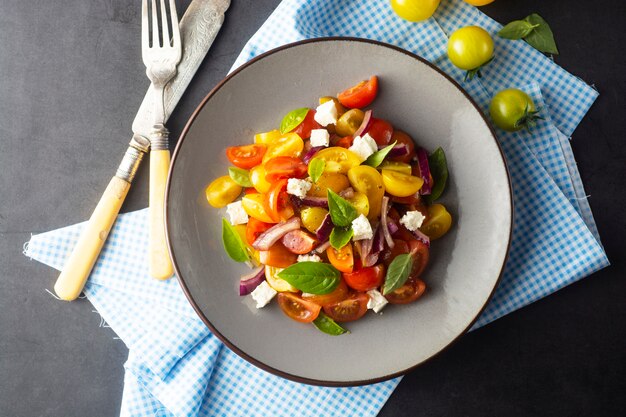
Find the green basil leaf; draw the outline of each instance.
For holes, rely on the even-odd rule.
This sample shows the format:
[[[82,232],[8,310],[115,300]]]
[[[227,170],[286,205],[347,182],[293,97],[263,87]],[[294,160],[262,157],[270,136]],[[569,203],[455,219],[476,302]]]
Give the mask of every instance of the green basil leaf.
[[[299,262],[288,267],[279,272],[277,276],[303,292],[319,295],[327,294],[333,291],[339,283],[341,274],[338,270],[328,263],[314,262]]]
[[[354,233],[352,227],[334,227],[330,234],[329,241],[332,247],[338,250],[345,246],[349,242],[352,237]]]
[[[314,326],[321,331],[332,336],[336,336],[349,332],[338,324],[331,318],[322,311],[320,311],[319,315],[313,322]]]
[[[382,149],[375,152],[366,159],[362,164],[365,165],[371,166],[375,168],[379,166],[390,151],[396,144],[398,142],[394,141],[395,142]]]
[[[231,224],[224,218],[222,220],[222,239],[224,248],[227,254],[236,262],[245,262],[249,260],[248,252],[246,246],[237,232]]]
[[[396,256],[389,266],[387,270],[385,281],[383,288],[383,294],[386,295],[402,286],[408,278],[413,265],[413,259],[411,254],[401,254]]]
[[[429,205],[440,198],[446,186],[448,175],[447,161],[443,149],[439,146],[433,153],[429,155],[428,159],[430,171],[433,178],[434,185],[433,186],[430,195],[426,195],[424,196]]]
[[[280,130],[281,134],[284,134],[291,131],[301,124],[305,118],[309,110],[308,108],[300,108],[294,110],[290,112],[285,116],[281,122],[280,126]]]
[[[318,158],[314,158],[309,162],[308,169],[309,176],[310,176],[313,183],[317,182],[323,173],[325,168],[325,160]]]
[[[338,195],[329,188],[327,194],[328,196],[329,210],[332,222],[336,226],[345,227],[350,226],[352,221],[358,217],[358,213],[352,204]]]
[[[243,187],[252,187],[253,185],[250,179],[249,171],[240,168],[234,167],[229,167],[228,172],[229,170],[229,176],[239,185]]]
[[[547,54],[558,55],[559,53],[552,30],[548,24],[542,17],[537,14],[532,14],[527,17],[524,20],[535,27],[530,34],[525,37],[524,40],[536,49]]]
[[[516,40],[521,39],[527,36],[532,32],[535,27],[534,25],[524,20],[518,20],[510,22],[506,25],[498,32],[498,36],[508,39]]]

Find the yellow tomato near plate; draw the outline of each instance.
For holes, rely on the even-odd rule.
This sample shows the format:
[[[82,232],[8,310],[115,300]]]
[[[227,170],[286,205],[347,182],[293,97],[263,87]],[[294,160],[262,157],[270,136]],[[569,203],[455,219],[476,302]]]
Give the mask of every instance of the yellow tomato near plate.
[[[279,130],[274,130],[267,132],[259,133],[254,136],[254,143],[259,144],[267,144],[265,145],[272,143],[278,139],[282,136]]]
[[[275,140],[268,145],[267,146],[267,150],[263,156],[262,163],[264,164],[269,160],[276,157],[281,156],[299,157],[304,147],[304,143],[301,137],[295,133],[288,133],[283,136]]]
[[[349,170],[348,175],[349,180],[353,188],[358,192],[365,194],[368,200],[369,208],[368,219],[375,220],[379,218],[381,213],[382,201],[385,191],[385,187],[380,173],[374,168],[370,166],[361,165],[352,168]]]
[[[426,20],[432,16],[440,3],[440,0],[391,0],[391,6],[395,13],[397,14],[402,18],[409,21],[416,22]]]
[[[475,6],[483,6],[491,3],[495,1],[496,0],[464,0],[465,2]]]
[[[386,160],[377,168],[381,170],[386,169],[396,171],[403,173],[407,175],[411,175],[412,171],[412,167],[410,164],[401,162],[389,161]]]
[[[419,191],[425,181],[422,178],[387,169],[382,169],[382,177],[385,188],[388,193],[394,196],[401,197],[407,197],[413,195]]]
[[[353,152],[345,148],[339,147],[330,147],[319,151],[315,154],[313,159],[322,159],[325,163],[324,173],[338,173],[345,174],[352,168],[359,165],[361,161],[360,157]]]
[[[260,193],[268,193],[273,183],[268,182],[265,177],[266,177],[266,171],[264,165],[258,165],[250,170],[249,174],[250,176],[250,180],[254,188]]]
[[[246,194],[242,199],[242,205],[245,212],[250,216],[260,221],[267,223],[276,223],[270,216],[267,211],[265,207],[265,201],[266,197],[265,194],[253,193],[251,194]]]
[[[210,205],[216,208],[221,208],[232,202],[241,194],[242,188],[229,176],[223,176],[216,179],[209,184],[205,191],[206,198]]]
[[[448,232],[452,223],[452,217],[443,204],[434,204],[428,208],[428,215],[427,219],[419,229],[432,240],[440,238]]]

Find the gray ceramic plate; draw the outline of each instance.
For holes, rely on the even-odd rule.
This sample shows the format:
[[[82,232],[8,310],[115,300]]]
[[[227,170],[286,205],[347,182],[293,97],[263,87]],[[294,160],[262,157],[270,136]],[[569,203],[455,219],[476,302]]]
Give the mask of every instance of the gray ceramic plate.
[[[169,244],[181,285],[200,316],[216,335],[238,354],[263,369],[300,382],[325,385],[352,385],[376,382],[400,375],[439,353],[467,331],[487,303],[500,277],[507,254],[512,224],[512,203],[508,172],[493,132],[477,107],[457,84],[425,60],[392,46],[357,39],[335,38],[291,44],[264,54],[232,73],[205,98],[187,124],[174,154],[168,182],[166,214]],[[382,315],[369,314],[363,319],[347,325],[352,333],[333,338],[318,331],[311,325],[297,323],[285,317],[275,303],[257,311],[250,297],[238,297],[239,276],[249,270],[229,259],[222,248],[220,220],[225,211],[209,207],[203,191],[212,179],[226,174],[229,165],[224,152],[226,146],[251,143],[254,133],[275,129],[288,111],[303,106],[314,107],[319,96],[332,95],[373,74],[380,76],[380,93],[372,107],[376,116],[390,121],[396,127],[410,133],[419,144],[431,151],[440,146],[446,151],[451,177],[443,202],[455,218],[451,233],[432,244],[430,264],[424,277],[429,289],[421,301],[405,306],[388,306]]]

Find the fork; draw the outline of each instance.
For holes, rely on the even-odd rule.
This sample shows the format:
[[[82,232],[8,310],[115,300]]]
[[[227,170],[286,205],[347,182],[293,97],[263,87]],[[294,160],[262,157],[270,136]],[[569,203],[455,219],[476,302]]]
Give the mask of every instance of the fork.
[[[181,59],[182,49],[178,19],[174,0],[169,0],[169,4],[171,28],[171,37],[168,24],[165,0],[160,0],[160,17],[157,12],[157,0],[151,0],[150,13],[147,0],[143,0],[142,9],[142,58],[146,68],[146,73],[152,84],[154,91],[154,126],[149,138],[151,143],[150,166],[149,212],[150,223],[149,256],[150,273],[152,277],[159,279],[166,279],[172,276],[173,269],[169,252],[166,243],[164,217],[165,187],[170,163],[170,152],[168,146],[169,131],[165,127],[164,90],[169,81],[176,75],[176,68]]]

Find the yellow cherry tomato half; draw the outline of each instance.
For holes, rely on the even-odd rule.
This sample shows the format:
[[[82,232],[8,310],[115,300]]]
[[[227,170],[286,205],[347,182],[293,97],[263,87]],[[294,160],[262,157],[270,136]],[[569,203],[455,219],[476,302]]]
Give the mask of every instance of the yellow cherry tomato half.
[[[387,169],[382,169],[382,177],[385,188],[388,193],[394,196],[401,197],[407,197],[413,195],[419,191],[425,181],[422,178]]]
[[[465,2],[475,6],[483,6],[491,3],[495,1],[496,0],[464,0]]]
[[[355,190],[366,195],[368,199],[369,207],[368,219],[375,220],[380,217],[382,201],[385,191],[385,187],[380,173],[375,168],[364,165],[360,165],[350,169],[348,176],[350,183]]]
[[[393,161],[388,161],[386,160],[377,168],[381,170],[386,169],[396,171],[407,175],[411,175],[412,171],[411,165],[406,163]]]
[[[254,143],[259,144],[267,144],[265,145],[272,143],[281,137],[281,134],[279,130],[274,130],[267,132],[259,133],[254,136]]]
[[[359,109],[351,109],[341,115],[338,119],[335,128],[335,132],[340,136],[349,136],[354,134],[358,129],[363,122],[365,113]]]
[[[476,70],[485,64],[493,57],[494,47],[494,43],[489,33],[482,28],[477,26],[467,26],[457,30],[449,37],[447,50],[449,58],[454,65],[461,69],[469,71]]]
[[[440,3],[440,0],[391,0],[391,5],[394,12],[404,19],[409,21],[416,22],[428,19],[433,15]]]
[[[229,176],[222,176],[211,182],[207,187],[205,191],[206,198],[210,205],[216,208],[221,208],[232,202],[241,194],[242,188]]]
[[[428,215],[427,219],[419,229],[432,240],[438,239],[447,233],[451,227],[452,217],[443,204],[434,204],[428,208]]]
[[[361,192],[355,192],[353,198],[347,198],[347,201],[352,204],[359,214],[363,214],[364,216],[368,216],[369,212],[369,200],[366,194]]]
[[[350,185],[349,181],[346,175],[337,173],[324,172],[320,177],[316,183],[312,184],[312,186],[308,193],[309,196],[316,197],[327,197],[327,190],[330,189],[335,192],[338,193],[346,188]]]
[[[313,159],[321,159],[325,161],[325,165],[324,172],[345,174],[352,168],[360,165],[361,161],[360,157],[353,152],[345,148],[339,147],[328,147],[330,148],[323,149],[316,153]]]
[[[260,193],[268,193],[273,183],[268,182],[265,177],[266,175],[266,171],[264,165],[259,165],[249,170],[250,179],[254,188]]]
[[[298,290],[286,281],[278,277],[277,278],[277,274],[285,268],[280,268],[268,266],[265,266],[265,274],[266,280],[271,287],[278,292],[298,292]]]
[[[265,194],[252,193],[250,194],[246,194],[242,199],[242,205],[245,212],[250,216],[256,219],[266,223],[277,223],[270,216],[266,210],[265,205],[265,201],[266,197]]]
[[[268,145],[267,146],[267,150],[263,156],[262,163],[264,164],[271,159],[280,156],[299,157],[301,154],[304,147],[304,143],[301,137],[295,133],[288,133],[277,139]]]
[[[312,233],[315,233],[322,223],[325,217],[329,213],[326,209],[318,207],[308,207],[300,210],[300,215],[302,223],[305,228]]]

